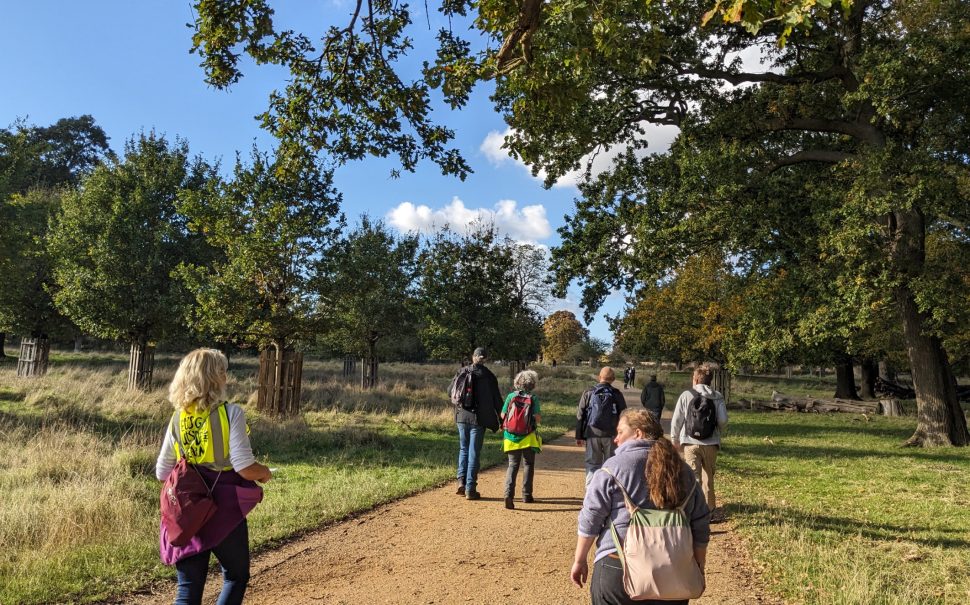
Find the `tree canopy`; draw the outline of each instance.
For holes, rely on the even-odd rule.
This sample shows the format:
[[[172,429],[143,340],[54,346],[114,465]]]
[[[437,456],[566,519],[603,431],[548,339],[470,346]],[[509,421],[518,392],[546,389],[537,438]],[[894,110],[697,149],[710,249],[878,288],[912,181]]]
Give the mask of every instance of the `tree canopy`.
[[[320,325],[321,315],[313,285],[320,256],[330,253],[342,225],[342,217],[339,213],[339,196],[332,188],[332,175],[316,162],[301,164],[298,170],[282,170],[277,159],[253,149],[248,166],[237,157],[232,178],[210,178],[203,187],[184,192],[179,201],[179,208],[187,220],[186,228],[200,235],[217,254],[215,259],[204,263],[183,262],[176,272],[195,299],[190,318],[191,325],[203,333],[212,335],[219,341],[263,348],[273,345],[283,348],[308,341]]]
[[[190,259],[197,246],[188,232],[185,219],[176,209],[177,197],[186,191],[201,188],[212,175],[211,167],[200,160],[190,158],[187,144],[183,141],[168,142],[163,136],[148,132],[126,142],[123,158],[95,167],[81,189],[64,193],[60,210],[55,218],[48,248],[52,258],[55,289],[54,298],[57,308],[87,333],[103,338],[118,339],[141,344],[184,329],[182,308],[187,301],[184,291],[170,275],[180,263]]]

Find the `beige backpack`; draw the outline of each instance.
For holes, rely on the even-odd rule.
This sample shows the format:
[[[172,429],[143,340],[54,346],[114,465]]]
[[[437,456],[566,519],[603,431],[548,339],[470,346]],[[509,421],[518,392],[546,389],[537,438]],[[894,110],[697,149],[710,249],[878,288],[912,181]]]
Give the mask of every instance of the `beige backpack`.
[[[692,533],[684,507],[693,495],[696,485],[694,481],[686,499],[676,509],[666,510],[640,508],[633,503],[625,489],[608,468],[601,468],[612,477],[623,494],[630,520],[625,539],[621,541],[612,520],[610,522],[612,537],[623,567],[624,590],[632,600],[663,599],[667,600],[684,599],[695,599],[701,596],[705,589],[705,578],[694,557]]]

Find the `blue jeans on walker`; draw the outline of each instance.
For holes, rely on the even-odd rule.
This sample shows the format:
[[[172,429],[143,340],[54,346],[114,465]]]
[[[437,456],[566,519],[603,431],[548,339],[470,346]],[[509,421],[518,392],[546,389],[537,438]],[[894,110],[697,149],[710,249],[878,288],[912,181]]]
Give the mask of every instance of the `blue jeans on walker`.
[[[457,469],[457,478],[460,483],[464,482],[467,494],[476,491],[478,474],[480,467],[480,454],[483,444],[485,427],[470,423],[457,423],[459,439],[459,449]]]
[[[236,605],[242,603],[250,575],[250,559],[247,521],[243,520],[218,546],[178,561],[175,566],[177,571],[177,588],[176,605],[195,605],[201,603],[209,566],[210,554],[214,554],[222,567],[223,575],[223,586],[216,605]]]

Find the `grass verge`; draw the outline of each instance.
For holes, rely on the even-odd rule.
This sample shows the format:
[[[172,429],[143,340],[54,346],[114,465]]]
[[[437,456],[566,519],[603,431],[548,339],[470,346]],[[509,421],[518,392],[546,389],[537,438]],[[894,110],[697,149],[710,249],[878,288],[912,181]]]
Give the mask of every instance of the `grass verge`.
[[[99,355],[88,364],[83,355],[55,356],[48,376],[30,380],[18,380],[9,364],[0,369],[0,528],[0,603],[92,602],[174,576],[173,570],[160,565],[157,550],[157,482],[154,478],[154,463],[164,426],[171,412],[164,386],[142,395],[124,391],[126,359],[119,355]],[[338,363],[307,361],[304,374],[304,412],[299,418],[280,423],[247,410],[257,456],[280,471],[266,489],[265,501],[251,514],[251,542],[257,550],[364,509],[440,484],[453,476],[456,442],[452,413],[445,392],[453,366],[382,365],[382,384],[374,390],[362,391],[341,376]],[[544,376],[536,390],[543,404],[544,435],[554,437],[572,428],[575,400],[589,379],[564,368]],[[230,398],[245,403],[254,389],[255,359],[232,359]],[[498,434],[487,434],[483,466],[504,461]],[[176,358],[159,358],[155,380],[163,386],[172,378]],[[501,382],[506,384],[505,368],[498,368]]]
[[[875,417],[867,422],[861,416],[747,412],[735,411],[718,463],[718,493],[739,531],[748,539],[754,558],[771,588],[791,603],[880,605],[951,604],[970,603],[970,470],[970,447],[923,450],[899,447],[914,430],[915,419]]]

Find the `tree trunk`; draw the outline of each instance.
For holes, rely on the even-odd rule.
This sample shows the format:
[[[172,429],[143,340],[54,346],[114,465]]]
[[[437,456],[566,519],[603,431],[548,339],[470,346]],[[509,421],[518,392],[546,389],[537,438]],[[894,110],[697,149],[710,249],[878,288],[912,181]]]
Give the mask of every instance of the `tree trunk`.
[[[127,386],[128,390],[140,390],[147,391],[151,389],[154,363],[154,347],[147,345],[147,338],[140,338],[131,344]]]
[[[896,382],[897,377],[895,369],[889,361],[885,359],[878,361],[878,374],[880,379],[887,382]]]
[[[366,389],[375,387],[377,383],[378,361],[376,354],[376,345],[381,336],[372,333],[368,340],[368,349],[367,356],[362,361],[361,388]]]
[[[949,445],[964,446],[970,444],[967,421],[956,394],[956,381],[940,339],[931,335],[923,328],[927,324],[926,315],[919,310],[908,280],[922,276],[925,257],[925,219],[917,209],[894,212],[889,221],[893,239],[891,255],[901,280],[893,293],[902,323],[904,341],[907,348],[917,405],[917,426],[913,435],[905,444],[913,446],[942,446]]]
[[[878,367],[876,363],[872,358],[867,357],[862,360],[860,367],[861,369],[861,375],[860,396],[864,399],[875,399],[875,384],[878,373]]]
[[[836,373],[836,391],[834,396],[838,399],[859,400],[859,397],[856,388],[852,358],[848,356],[843,356],[836,359],[835,365]]]
[[[0,359],[6,359],[5,349],[4,351],[6,337],[6,333],[0,331]]]
[[[74,343],[73,352],[76,353],[81,353],[83,349],[83,335],[77,333],[74,339]]]
[[[915,433],[906,443],[915,446],[969,445],[970,441],[966,417],[957,398],[955,378],[951,371],[947,355],[938,338],[924,334],[922,330],[924,319],[908,289],[901,287],[896,292],[897,303],[900,307],[904,336],[906,342],[917,403],[917,427]]]

